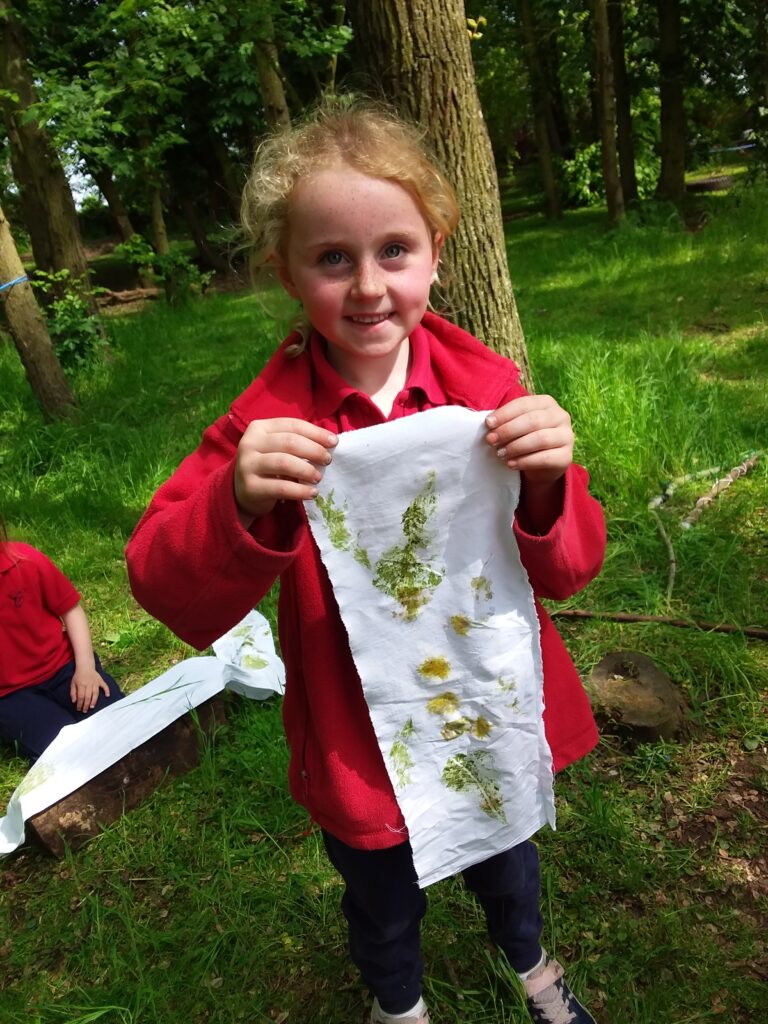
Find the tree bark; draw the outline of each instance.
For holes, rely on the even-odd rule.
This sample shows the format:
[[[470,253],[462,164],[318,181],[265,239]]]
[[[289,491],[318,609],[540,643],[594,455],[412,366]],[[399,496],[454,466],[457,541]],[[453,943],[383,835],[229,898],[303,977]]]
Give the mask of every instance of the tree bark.
[[[606,0],[593,0],[593,10],[596,62],[598,114],[603,173],[609,222],[615,227],[624,216],[625,210],[619,170],[617,148],[616,105]]]
[[[550,107],[548,86],[542,71],[543,67],[538,48],[531,0],[519,0],[520,17],[523,34],[531,98],[534,114],[534,126],[540,170],[549,218],[556,219],[562,216],[560,197],[555,175],[550,140],[549,123],[554,121]]]
[[[607,5],[611,55],[613,64],[617,127],[617,141],[620,175],[624,201],[625,205],[638,199],[638,190],[635,166],[634,143],[632,130],[631,105],[624,41],[624,25],[622,0],[609,0]]]
[[[685,194],[685,150],[686,122],[684,108],[683,68],[684,64],[680,5],[679,0],[657,0],[659,27],[659,43],[661,167],[656,193],[658,198],[681,204]]]
[[[0,293],[4,298],[4,309],[11,335],[22,362],[29,383],[46,419],[64,418],[71,413],[76,402],[54,350],[43,316],[37,304],[30,284],[24,281]],[[5,284],[24,276],[25,271],[17,250],[8,221],[0,207],[0,283]]]
[[[255,55],[260,84],[265,120],[271,129],[286,126],[290,123],[290,115],[280,72],[279,58],[275,38],[273,22],[271,17],[266,11],[260,20],[262,30],[262,38],[255,40]]]
[[[498,352],[515,360],[524,383],[530,387],[530,374],[524,337],[510,280],[497,177],[490,142],[477,95],[463,0],[350,0],[348,8],[358,51],[368,72],[378,81],[384,95],[410,119],[423,125],[430,135],[436,155],[456,189],[462,213],[458,230],[445,249],[453,273],[443,289],[458,323]]]
[[[32,74],[27,61],[21,30],[13,15],[12,4],[6,0],[0,0],[0,89],[0,100],[13,154],[13,169],[22,198],[22,207],[32,241],[35,260],[41,269],[50,272],[68,270],[73,285],[87,297],[94,313],[98,312],[88,284],[88,266],[80,234],[75,206],[67,179],[57,153],[48,135],[27,112],[37,100]]]
[[[229,151],[224,140],[218,133],[211,131],[210,136],[210,142],[211,148],[221,174],[221,182],[216,183],[224,190],[229,208],[233,216],[239,220],[240,216],[240,199],[244,183],[240,179]]]
[[[108,168],[95,166],[89,162],[88,170],[102,194],[112,215],[122,241],[128,241],[135,233],[128,211],[123,202],[112,174]]]

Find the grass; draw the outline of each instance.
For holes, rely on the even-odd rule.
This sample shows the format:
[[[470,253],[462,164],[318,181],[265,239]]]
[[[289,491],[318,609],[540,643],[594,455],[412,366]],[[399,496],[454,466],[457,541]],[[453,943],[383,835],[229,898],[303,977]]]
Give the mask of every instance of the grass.
[[[741,191],[700,201],[710,220],[691,234],[663,207],[647,207],[619,231],[607,232],[601,211],[574,211],[556,226],[533,214],[508,224],[510,263],[538,389],[553,392],[574,417],[580,458],[588,467],[609,521],[609,551],[603,574],[569,606],[760,626],[768,625],[768,458],[715,501],[688,532],[679,524],[711,480],[681,485],[660,512],[678,558],[675,588],[667,597],[668,555],[647,505],[668,480],[711,466],[734,467],[750,449],[766,450],[768,375],[768,195]],[[168,784],[78,852],[56,863],[30,845],[0,863],[0,1018],[4,1024],[149,1024],[246,1021],[327,1024],[367,1019],[361,989],[347,958],[338,902],[341,888],[304,816],[286,794],[287,755],[277,700],[253,705],[235,699],[228,724],[207,744],[199,768]],[[671,1024],[762,1021],[765,1001],[766,866],[768,645],[742,637],[666,625],[560,619],[558,624],[583,675],[608,651],[625,648],[648,654],[681,687],[690,708],[688,733],[676,742],[633,746],[606,732],[596,753],[558,778],[558,832],[541,834],[546,945],[571,966],[572,985],[588,996],[599,1023]],[[0,450],[3,510],[16,535],[48,551],[82,590],[101,657],[127,690],[135,688],[190,651],[132,602],[121,552],[153,491],[266,360],[279,333],[256,297],[239,293],[212,297],[173,313],[160,304],[140,314],[110,319],[111,359],[76,381],[82,412],[74,424],[43,424],[11,347],[0,344]],[[481,914],[456,879],[432,887],[424,938],[428,994],[436,1024],[520,1024],[527,1019],[514,980],[486,944]],[[0,802],[24,776],[25,764],[8,754],[0,766]],[[274,622],[273,595],[263,609]]]

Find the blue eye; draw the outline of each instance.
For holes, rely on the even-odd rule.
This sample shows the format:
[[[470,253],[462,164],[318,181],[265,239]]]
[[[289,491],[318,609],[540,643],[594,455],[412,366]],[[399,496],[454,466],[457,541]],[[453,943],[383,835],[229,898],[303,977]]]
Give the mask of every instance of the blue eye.
[[[388,259],[395,259],[401,256],[405,251],[405,247],[399,243],[391,243],[384,248],[384,257]]]
[[[321,262],[329,266],[340,266],[344,258],[342,253],[336,249],[325,253],[321,257]]]

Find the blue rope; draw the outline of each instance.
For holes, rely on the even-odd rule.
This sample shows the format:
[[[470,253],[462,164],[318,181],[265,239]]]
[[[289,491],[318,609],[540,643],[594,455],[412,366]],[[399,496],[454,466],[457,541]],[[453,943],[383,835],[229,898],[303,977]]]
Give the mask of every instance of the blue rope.
[[[14,286],[14,285],[22,283],[28,280],[28,275],[23,275],[9,282],[0,285],[0,292],[7,290]]]

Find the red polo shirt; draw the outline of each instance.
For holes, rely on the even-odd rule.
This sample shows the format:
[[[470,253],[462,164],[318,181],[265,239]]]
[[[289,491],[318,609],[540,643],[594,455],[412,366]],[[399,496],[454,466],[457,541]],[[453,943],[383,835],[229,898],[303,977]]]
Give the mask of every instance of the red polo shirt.
[[[0,698],[15,690],[42,682],[51,677],[74,656],[69,639],[63,629],[61,617],[79,603],[80,595],[68,579],[44,554],[27,544],[10,542],[0,547]]]
[[[135,596],[148,611],[200,650],[238,622],[280,577],[279,636],[287,673],[283,715],[290,752],[289,783],[292,794],[321,826],[348,844],[363,849],[385,848],[405,840],[407,832],[375,735],[332,588],[300,503],[285,501],[244,531],[233,496],[234,462],[239,441],[251,420],[295,416],[338,432],[383,422],[385,417],[370,399],[350,386],[326,361],[324,340],[312,337],[308,351],[293,359],[284,353],[295,335],[284,344],[251,385],[204,434],[200,445],[161,487],[136,528],[127,548],[129,579]],[[490,410],[524,394],[516,367],[449,322],[430,314],[411,335],[412,359],[405,388],[396,396],[390,419],[446,404]],[[517,516],[514,526],[522,560],[536,596],[563,600],[585,585],[599,571],[605,547],[605,529],[600,506],[588,495],[586,471],[574,464],[566,471],[562,507],[551,510],[556,519],[546,536],[528,534]],[[562,641],[545,610],[539,605],[545,704],[544,723],[556,770],[585,754],[598,739],[588,700]]]

